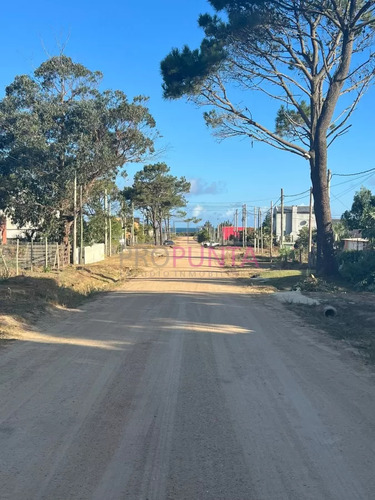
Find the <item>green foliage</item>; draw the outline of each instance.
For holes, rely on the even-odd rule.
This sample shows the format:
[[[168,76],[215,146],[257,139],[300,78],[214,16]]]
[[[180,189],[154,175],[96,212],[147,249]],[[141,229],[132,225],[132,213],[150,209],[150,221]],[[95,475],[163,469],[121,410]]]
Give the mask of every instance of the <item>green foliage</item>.
[[[271,237],[271,214],[269,211],[266,215],[262,224],[263,239],[264,243],[266,246],[270,245]]]
[[[75,175],[78,185],[84,186],[84,198],[88,195],[94,182],[103,177],[114,177],[127,161],[139,161],[153,149],[153,136],[151,131],[156,125],[145,104],[146,98],[138,97],[130,102],[122,91],[97,91],[102,73],[90,71],[80,64],[75,63],[68,57],[62,55],[50,59],[37,68],[32,77],[24,75],[16,77],[13,83],[6,88],[6,95],[0,103],[0,178],[7,191],[0,190],[0,208],[7,209],[16,223],[22,225],[29,223],[47,235],[69,234],[73,212],[73,188]]]
[[[306,125],[303,117],[300,110],[286,108],[283,104],[279,109],[277,113],[276,120],[276,133],[283,137],[287,137],[294,138],[298,137],[298,133],[303,133],[306,135],[301,129]],[[301,101],[299,105],[305,116],[310,116],[310,107],[305,101]]]
[[[211,222],[210,221],[206,221],[197,235],[197,241],[200,243],[207,241],[211,241],[214,228]]]
[[[198,92],[203,81],[210,73],[213,67],[217,67],[224,57],[222,45],[218,42],[204,39],[199,50],[191,50],[188,46],[184,46],[182,50],[174,49],[171,52],[161,63],[161,69],[164,80],[163,89],[165,98],[179,98],[186,94],[194,94]]]
[[[308,226],[305,226],[299,231],[298,236],[295,242],[295,248],[302,249],[305,251],[309,250],[308,249],[309,237],[309,230]],[[317,234],[316,230],[312,230],[312,243],[315,244],[317,238]]]
[[[202,228],[197,234],[197,239],[198,243],[200,243],[211,240],[210,239],[210,233],[208,229],[206,228]]]
[[[230,221],[229,220],[225,221],[221,223],[220,222],[220,226],[225,227],[229,227],[233,225],[234,224]]]
[[[344,251],[339,256],[339,260],[340,264],[339,268],[340,274],[343,278],[353,284],[357,287],[371,291],[375,291],[375,252],[371,251]]]
[[[91,217],[85,225],[84,228],[84,240],[85,244],[90,245],[97,243],[104,243],[105,239],[105,217],[104,213],[100,213]],[[117,244],[122,237],[123,233],[121,220],[114,216],[110,216],[112,217],[107,218],[108,228],[111,222],[112,242]]]
[[[286,263],[286,262],[295,260],[295,254],[294,249],[287,246],[286,246],[279,249],[279,256],[280,260]]]
[[[346,221],[341,221],[339,222],[335,222],[333,225],[333,230],[335,237],[336,241],[340,241],[344,238],[348,238],[350,233],[346,223],[344,222]]]
[[[170,168],[164,163],[145,165],[143,169],[135,174],[133,186],[123,191],[124,200],[134,203],[134,207],[142,211],[146,219],[152,226],[154,233],[154,240],[156,245],[158,236],[161,243],[162,235],[162,227],[163,221],[168,220],[173,214],[174,210],[179,209],[187,205],[184,195],[190,191],[190,183],[183,177],[178,178],[169,174]]]
[[[341,218],[343,222],[349,230],[355,230],[353,229],[361,230],[363,238],[375,239],[375,194],[374,196],[368,188],[361,187],[360,191],[356,192],[351,209],[350,211],[345,211]]]

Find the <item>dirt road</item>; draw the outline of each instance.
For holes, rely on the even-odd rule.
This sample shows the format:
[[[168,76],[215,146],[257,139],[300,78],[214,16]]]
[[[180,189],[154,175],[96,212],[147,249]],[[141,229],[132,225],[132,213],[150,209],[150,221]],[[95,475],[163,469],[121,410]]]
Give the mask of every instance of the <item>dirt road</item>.
[[[170,259],[164,267],[147,271],[118,290],[89,303],[48,325],[41,333],[33,332],[29,337],[0,349],[0,500],[68,499],[117,500],[281,500],[324,499],[351,500],[375,498],[375,401],[374,376],[351,355],[307,327],[270,297],[249,295],[248,290],[235,284],[227,272],[206,256],[200,267],[199,246],[191,245],[191,259]],[[190,254],[187,247],[174,255]],[[161,267],[163,258],[154,261]]]

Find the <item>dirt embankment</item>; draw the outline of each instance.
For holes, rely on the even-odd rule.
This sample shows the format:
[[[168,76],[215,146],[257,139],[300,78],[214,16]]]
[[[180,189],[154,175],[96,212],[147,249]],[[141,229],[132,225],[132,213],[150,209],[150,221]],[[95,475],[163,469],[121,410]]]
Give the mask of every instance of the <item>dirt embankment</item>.
[[[19,276],[6,279],[0,281],[0,339],[17,338],[23,329],[32,327],[45,313],[60,309],[77,307],[84,300],[99,292],[110,290],[121,284],[134,274],[135,270],[119,256],[114,256],[103,262],[82,266],[71,266],[58,271],[45,271],[26,272]]]
[[[319,301],[321,305],[315,306],[308,306],[301,304],[289,304],[287,307],[297,313],[304,322],[328,334],[335,339],[345,342],[349,349],[361,356],[366,363],[375,364],[375,294],[371,293],[363,293],[347,291],[321,292],[304,292],[304,294]],[[336,315],[324,316],[324,307],[329,305],[336,309]]]

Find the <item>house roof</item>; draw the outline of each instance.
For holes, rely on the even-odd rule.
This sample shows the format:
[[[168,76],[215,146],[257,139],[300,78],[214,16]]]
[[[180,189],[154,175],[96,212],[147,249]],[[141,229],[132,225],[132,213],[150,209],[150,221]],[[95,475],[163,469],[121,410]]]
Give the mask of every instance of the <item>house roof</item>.
[[[300,206],[284,206],[284,213],[287,213],[292,212],[293,207],[296,207],[297,209],[297,213],[304,214],[309,214],[309,206],[302,205]],[[281,206],[276,206],[275,209],[277,213],[281,213]],[[314,209],[313,212],[314,214]]]
[[[355,238],[351,237],[353,238],[343,238],[342,241],[346,241],[359,242],[369,242],[369,240],[365,238]]]

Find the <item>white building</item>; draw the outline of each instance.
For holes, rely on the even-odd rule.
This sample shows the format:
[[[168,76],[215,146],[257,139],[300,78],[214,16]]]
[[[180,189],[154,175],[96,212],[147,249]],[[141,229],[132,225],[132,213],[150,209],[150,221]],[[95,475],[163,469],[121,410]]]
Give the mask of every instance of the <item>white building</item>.
[[[344,238],[342,241],[344,242],[344,246],[343,250],[346,251],[361,251],[365,250],[369,242],[369,240],[368,239],[360,238]]]
[[[296,240],[301,229],[308,226],[309,222],[309,206],[299,206],[295,205],[293,206],[284,206],[284,216],[283,220],[284,238],[287,237],[292,242]],[[281,206],[274,207],[273,221],[277,241],[281,239]],[[312,220],[312,228],[316,229],[316,222],[314,213],[313,211]]]
[[[6,216],[0,210],[0,243],[5,244],[7,243],[7,240],[15,240],[19,238],[25,238],[25,231],[32,229],[32,226],[29,224],[25,226],[20,228],[14,223],[10,217]]]

